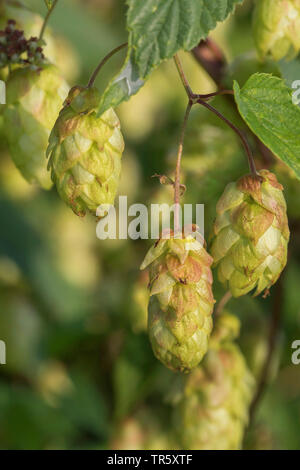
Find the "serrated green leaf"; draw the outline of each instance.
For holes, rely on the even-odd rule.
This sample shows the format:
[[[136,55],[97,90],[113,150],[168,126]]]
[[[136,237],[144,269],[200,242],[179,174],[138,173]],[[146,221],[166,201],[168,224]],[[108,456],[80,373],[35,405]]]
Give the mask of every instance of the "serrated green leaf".
[[[236,81],[234,84],[234,89],[235,99],[240,113],[243,118],[252,131],[258,136],[267,147],[293,170],[300,180],[300,139],[299,135],[300,121],[300,108],[293,103],[292,98],[292,91],[288,88],[283,80],[268,74],[264,74],[256,73],[250,77],[244,86],[241,89]]]
[[[206,37],[219,21],[223,21],[232,11],[236,5],[244,0],[163,0],[127,0],[129,8],[127,18],[127,26],[130,33],[129,43],[134,53],[135,60],[138,65],[140,77],[145,78],[161,61],[172,57],[179,49],[190,50],[198,44],[200,40]]]
[[[236,4],[240,3],[244,0],[217,0],[213,2],[207,0],[153,0],[127,0],[129,8],[127,18],[127,27],[129,31],[129,51],[121,72],[111,81],[103,94],[98,113],[98,117],[110,107],[115,107],[138,92],[143,85],[150,72],[164,60],[170,58],[180,49],[190,50],[214,28],[218,21],[224,20],[233,9]]]
[[[109,108],[118,106],[121,102],[126,101],[133,95],[137,93],[139,89],[144,85],[144,81],[139,78],[138,74],[138,70],[136,65],[130,56],[128,55],[126,59],[123,67],[119,73],[110,83],[106,89],[101,99],[97,115],[99,116]]]
[[[44,0],[47,8],[49,10],[51,10],[54,2],[54,0]]]

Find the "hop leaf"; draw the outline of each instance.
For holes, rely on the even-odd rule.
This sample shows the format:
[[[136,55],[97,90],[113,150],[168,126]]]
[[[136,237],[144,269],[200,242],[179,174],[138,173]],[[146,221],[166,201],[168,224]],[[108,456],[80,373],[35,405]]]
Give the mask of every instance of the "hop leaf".
[[[300,51],[300,5],[298,0],[257,0],[254,15],[254,37],[257,49],[262,58],[269,54],[277,61],[285,57],[289,59],[293,58]]]
[[[85,89],[81,87],[75,87],[70,90],[69,95],[50,135],[47,156],[51,156],[47,167],[51,169],[51,176],[61,197],[72,209],[77,215],[84,216],[87,210],[95,214],[99,204],[113,204],[118,186],[121,164],[121,159],[124,146],[123,138],[119,128],[120,124],[115,113],[111,108],[98,118],[96,112],[100,99],[99,93],[95,88]]]
[[[211,315],[213,308],[214,301],[211,287],[212,283],[212,276],[210,268],[212,260],[200,242],[195,240],[191,235],[185,235],[180,239],[171,234],[170,239],[162,238],[149,250],[141,267],[143,269],[150,265],[150,299],[148,311],[148,328],[150,339],[154,353],[159,360],[169,368],[175,371],[187,372],[196,366],[207,351],[208,341],[212,327]]]
[[[185,381],[181,396],[174,411],[174,421],[177,434],[183,448],[191,450],[237,450],[241,446],[244,430],[248,422],[248,410],[254,391],[254,379],[249,371],[239,348],[232,342],[234,329],[238,335],[238,319],[225,312],[218,320],[210,344],[210,348],[201,365],[192,371]]]
[[[235,298],[248,293],[256,287],[255,296],[267,289],[276,282],[287,261],[287,248],[289,237],[289,231],[286,210],[286,203],[282,192],[283,188],[278,182],[275,175],[266,170],[261,170],[257,176],[247,175],[243,177],[236,183],[228,184],[217,205],[217,215],[213,229],[213,238],[211,248],[211,253],[214,259],[214,265],[218,267],[218,276],[221,282],[228,283],[230,291]]]
[[[50,65],[43,65],[39,72],[31,70],[30,66],[17,69],[11,74],[7,82],[7,105],[4,111],[4,125],[12,159],[26,180],[32,183],[37,183],[47,190],[52,184],[47,168],[45,155],[49,133],[54,124],[60,108],[68,92],[68,86],[55,67]]]

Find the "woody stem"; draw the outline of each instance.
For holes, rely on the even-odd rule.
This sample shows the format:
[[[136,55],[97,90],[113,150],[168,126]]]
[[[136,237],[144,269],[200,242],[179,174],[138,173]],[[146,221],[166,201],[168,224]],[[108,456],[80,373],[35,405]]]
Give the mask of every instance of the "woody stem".
[[[180,226],[179,221],[179,214],[180,192],[180,178],[181,162],[183,150],[183,145],[186,128],[190,112],[193,104],[191,100],[189,100],[186,109],[180,136],[177,157],[175,173],[174,192],[174,201],[175,205],[174,220],[174,224],[175,232],[178,231]]]
[[[253,175],[257,175],[256,167],[255,164],[252,152],[247,140],[240,129],[239,129],[216,109],[212,106],[204,101],[204,100],[199,98],[197,102],[211,111],[227,124],[239,137],[240,138],[245,150],[247,156],[249,167],[250,170]]]
[[[40,32],[39,39],[40,40],[42,39],[48,22],[51,15],[54,9],[57,4],[58,0],[54,0],[54,1],[50,9],[49,9],[45,18]]]
[[[92,87],[95,81],[98,74],[107,61],[116,53],[127,46],[128,45],[127,41],[126,43],[124,43],[115,48],[106,55],[100,62],[92,74],[89,80],[87,87],[88,88]]]

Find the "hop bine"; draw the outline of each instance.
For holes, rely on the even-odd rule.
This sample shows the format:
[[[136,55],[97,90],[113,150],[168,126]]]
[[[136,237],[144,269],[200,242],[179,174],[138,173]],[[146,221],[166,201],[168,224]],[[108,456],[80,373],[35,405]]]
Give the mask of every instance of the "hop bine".
[[[208,341],[212,327],[212,313],[214,302],[212,291],[212,275],[210,267],[212,259],[206,251],[201,242],[185,229],[184,238],[176,238],[173,233],[169,233],[169,239],[165,233],[160,240],[150,249],[141,266],[142,270],[150,265],[150,300],[148,310],[148,330],[154,354],[164,365],[175,371],[188,372],[198,364],[208,349]]]
[[[244,431],[248,421],[248,410],[254,391],[254,380],[238,347],[233,341],[239,332],[239,320],[225,311],[218,319],[210,343],[209,350],[201,365],[192,371],[181,386],[181,391],[177,396],[177,403],[174,409],[174,421],[176,433],[182,448],[192,450],[237,450],[241,447]]]
[[[291,59],[296,56],[300,49],[300,4],[299,0],[257,0],[255,10],[253,22],[255,44],[260,55],[263,59],[268,53],[277,61],[285,57]]]
[[[244,295],[256,288],[255,295],[260,294],[263,290],[271,287],[277,280],[286,264],[287,258],[287,248],[289,237],[289,232],[285,200],[282,192],[283,188],[278,182],[275,175],[266,170],[261,170],[257,176],[247,175],[241,178],[235,183],[229,183],[217,204],[217,215],[213,229],[211,251],[214,261],[214,265],[217,266],[219,280],[224,283],[228,283],[229,288],[234,298]]]
[[[104,204],[112,205],[114,201],[118,185],[121,166],[121,160],[124,144],[119,121],[114,111],[110,109],[101,116],[97,118],[96,111],[101,98],[96,88],[85,88],[77,86],[71,89],[52,131],[49,140],[49,145],[47,151],[49,158],[48,167],[51,171],[52,180],[56,185],[59,194],[78,216],[84,216],[88,210],[95,215],[99,205]]]

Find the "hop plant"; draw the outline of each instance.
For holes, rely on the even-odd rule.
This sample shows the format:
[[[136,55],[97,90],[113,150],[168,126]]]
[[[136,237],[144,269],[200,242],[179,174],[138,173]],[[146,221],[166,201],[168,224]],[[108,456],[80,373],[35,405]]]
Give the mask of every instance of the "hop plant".
[[[5,131],[12,159],[26,180],[31,183],[37,183],[47,190],[53,185],[47,171],[45,154],[49,135],[64,100],[68,92],[68,86],[55,67],[51,65],[44,64],[39,66],[39,71],[32,70],[30,66],[18,68],[11,73],[6,84],[7,90],[7,105],[4,110],[4,121]]]
[[[70,91],[68,96],[50,135],[47,156],[50,156],[48,166],[51,170],[51,175],[60,196],[72,209],[78,216],[84,216],[88,210],[95,215],[99,204],[113,204],[118,186],[121,167],[121,160],[124,144],[117,115],[111,108],[98,118],[96,112],[100,99],[97,89],[93,88],[74,87]]]
[[[254,391],[254,380],[238,347],[233,341],[239,332],[239,322],[236,317],[224,312],[217,322],[210,343],[210,348],[201,365],[192,371],[186,379],[174,412],[175,429],[179,440],[184,449],[195,450],[235,450],[240,449],[245,428],[248,422],[248,410]]]
[[[200,241],[194,239],[192,235],[185,229],[184,238],[175,238],[172,232],[169,238],[162,237],[148,252],[140,268],[142,269],[150,266],[150,280],[149,287],[151,296],[148,309],[148,329],[151,343],[155,355],[164,365],[175,371],[188,372],[199,363],[207,350],[208,342],[212,327],[212,321],[211,317],[214,301],[212,291],[212,276],[210,267],[212,260]]]
[[[254,27],[254,38],[259,55],[263,58],[269,54],[277,61],[285,57],[292,59],[299,51],[300,47],[300,4],[299,0],[258,0],[256,4],[253,23]]]
[[[267,289],[277,281],[287,261],[287,248],[289,237],[289,231],[286,210],[286,203],[282,192],[283,188],[278,182],[275,175],[266,170],[261,170],[257,176],[247,175],[241,178],[235,183],[229,183],[217,204],[217,216],[213,228],[211,251],[214,260],[214,264],[218,269],[218,277],[221,282],[227,283],[233,296],[238,297],[247,293],[256,288],[255,295],[260,294],[263,290]]]

